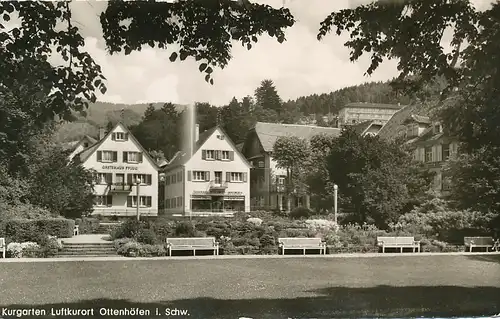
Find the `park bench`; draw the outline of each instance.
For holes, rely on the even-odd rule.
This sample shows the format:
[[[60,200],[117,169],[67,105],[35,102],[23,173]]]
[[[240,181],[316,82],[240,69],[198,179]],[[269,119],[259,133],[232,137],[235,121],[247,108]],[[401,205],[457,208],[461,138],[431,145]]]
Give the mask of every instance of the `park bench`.
[[[377,237],[377,243],[379,247],[382,247],[382,253],[385,253],[385,248],[393,248],[400,249],[401,254],[404,248],[412,248],[413,252],[420,252],[420,241],[415,241],[414,237]]]
[[[0,251],[2,254],[3,258],[5,258],[6,252],[6,247],[5,240],[4,238],[0,238]]]
[[[472,252],[474,247],[475,248],[486,248],[486,252],[487,251],[494,246],[494,242],[492,237],[464,237],[464,243],[466,252],[468,247],[470,252]]]
[[[196,255],[196,251],[203,250],[212,250],[214,253],[214,255],[219,255],[219,245],[216,241],[214,237],[194,237],[190,238],[167,238],[166,241],[169,256],[172,256],[172,251],[176,250],[181,251],[192,250],[195,257]]]
[[[321,254],[326,254],[326,243],[320,238],[278,238],[279,245],[279,249],[280,247],[283,255],[285,254],[285,250],[302,249],[304,256],[307,249],[312,249],[319,250]]]

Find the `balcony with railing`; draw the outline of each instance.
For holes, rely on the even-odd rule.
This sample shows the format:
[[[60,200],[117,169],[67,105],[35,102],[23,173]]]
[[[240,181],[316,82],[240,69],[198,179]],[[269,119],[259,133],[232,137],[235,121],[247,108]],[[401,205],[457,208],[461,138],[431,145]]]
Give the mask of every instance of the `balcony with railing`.
[[[111,183],[113,184],[108,184],[108,187],[110,192],[119,193],[127,193],[131,192],[132,188],[132,185],[127,184],[123,183]]]
[[[216,191],[223,192],[228,188],[228,184],[227,181],[217,180],[211,180],[209,184],[209,191]]]

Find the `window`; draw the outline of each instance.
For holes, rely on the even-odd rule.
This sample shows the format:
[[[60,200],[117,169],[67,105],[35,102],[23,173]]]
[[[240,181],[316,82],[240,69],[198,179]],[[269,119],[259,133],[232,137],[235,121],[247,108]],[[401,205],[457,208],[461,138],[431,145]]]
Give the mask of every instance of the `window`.
[[[408,138],[411,138],[416,137],[420,134],[418,134],[419,128],[418,124],[411,124],[407,126],[407,133],[406,133]]]
[[[177,182],[177,175],[175,174],[173,175],[172,176],[172,184],[178,183]]]
[[[221,171],[218,171],[214,172],[214,183],[217,184],[221,184],[222,182],[222,173]]]
[[[221,140],[224,140],[224,135],[217,135],[217,138]]]
[[[443,144],[442,147],[442,160],[445,161],[449,159],[450,157],[450,144]]]
[[[170,205],[170,199],[165,199],[165,206],[167,209],[171,208]]]
[[[116,133],[112,133],[112,140],[119,141],[124,141],[128,140],[128,134],[123,132],[114,132]]]
[[[137,180],[139,179],[141,183],[141,185],[151,185],[152,183],[152,175],[150,174],[128,174],[128,184],[136,184]]]
[[[150,207],[152,206],[151,201],[152,196],[140,196],[139,199],[139,207]],[[127,206],[130,207],[137,207],[137,196],[128,196],[127,199]]]
[[[90,145],[88,144],[90,143],[86,142],[83,144],[84,148],[86,148]]]
[[[177,181],[180,182],[183,180],[183,172],[181,171],[177,173]]]
[[[100,185],[108,184],[112,183],[112,173],[97,173],[95,177],[95,180],[96,184],[102,184]]]
[[[264,161],[259,161],[258,164],[259,169],[260,168],[264,168]]]
[[[140,152],[123,152],[123,162],[128,163],[141,163],[142,161],[142,153]]]
[[[94,202],[95,206],[112,206],[112,196],[110,195],[98,195],[94,197]]]
[[[117,173],[115,177],[115,184],[119,185],[123,185],[125,181],[125,175],[121,173]]]
[[[182,199],[184,198],[180,197],[177,197],[176,200],[176,207],[182,207]]]
[[[97,154],[97,161],[102,162],[117,162],[117,152],[115,151],[98,151]]]
[[[229,160],[230,158],[229,151],[222,151],[222,158],[220,159],[225,160]]]
[[[425,150],[425,162],[431,162],[433,161],[432,154],[432,147],[426,147]]]
[[[280,185],[284,185],[285,179],[285,177],[279,177],[278,180],[278,184]]]
[[[201,171],[193,171],[193,181],[205,181],[209,179],[208,176],[210,174],[206,174],[209,172]]]
[[[204,159],[210,160],[214,160],[215,158],[215,151],[213,150],[207,150],[206,153],[206,158]]]
[[[244,174],[240,172],[231,172],[230,179],[231,182],[243,182],[243,176]]]

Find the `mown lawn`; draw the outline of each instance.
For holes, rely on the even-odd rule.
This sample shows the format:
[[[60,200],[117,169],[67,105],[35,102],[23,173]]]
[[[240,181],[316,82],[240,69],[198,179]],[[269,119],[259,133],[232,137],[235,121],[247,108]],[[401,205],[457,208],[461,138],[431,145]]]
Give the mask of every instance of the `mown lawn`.
[[[378,257],[374,258],[276,259],[206,260],[78,262],[0,263],[0,307],[17,308],[42,308],[46,310],[64,308],[79,309],[94,308],[97,315],[99,308],[129,309],[137,307],[151,310],[154,319],[167,316],[154,316],[157,307],[160,312],[174,308],[188,310],[190,318],[236,318],[241,317],[272,318],[395,317],[437,316],[446,317],[456,316],[469,317],[500,313],[500,255],[495,255],[464,256]]]

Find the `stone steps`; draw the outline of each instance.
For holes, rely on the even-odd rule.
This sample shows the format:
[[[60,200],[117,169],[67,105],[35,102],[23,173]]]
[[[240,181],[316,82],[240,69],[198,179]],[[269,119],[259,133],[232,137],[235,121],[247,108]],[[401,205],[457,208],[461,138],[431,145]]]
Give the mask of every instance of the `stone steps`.
[[[117,256],[116,251],[112,242],[107,243],[63,243],[63,247],[62,251],[57,255],[60,257],[72,257],[79,256],[83,257],[94,256]]]

